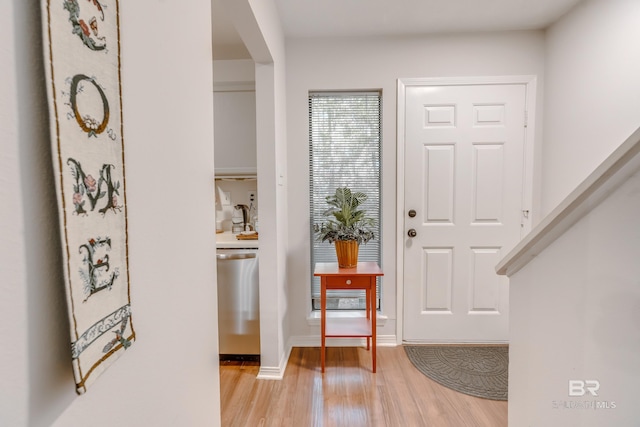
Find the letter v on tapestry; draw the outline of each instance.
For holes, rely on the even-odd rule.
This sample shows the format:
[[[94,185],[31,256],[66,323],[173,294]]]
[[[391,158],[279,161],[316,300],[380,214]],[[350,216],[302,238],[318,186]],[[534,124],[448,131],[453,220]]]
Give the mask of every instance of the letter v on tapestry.
[[[65,286],[70,324],[71,355],[77,393],[81,394],[118,358],[129,348],[135,339],[132,318],[128,261],[127,216],[123,130],[120,73],[119,4],[117,0],[42,0],[44,50],[54,170],[59,213],[65,277]]]

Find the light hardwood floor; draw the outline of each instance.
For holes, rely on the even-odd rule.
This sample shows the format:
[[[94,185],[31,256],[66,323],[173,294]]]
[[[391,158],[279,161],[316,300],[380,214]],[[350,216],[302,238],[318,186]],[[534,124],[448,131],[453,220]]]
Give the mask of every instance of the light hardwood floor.
[[[317,426],[345,426],[350,427],[371,426],[410,427],[419,426],[450,427],[477,426],[498,427],[507,425],[507,402],[482,399],[455,392],[427,378],[412,365],[402,347],[377,347],[377,374],[371,373],[371,354],[364,348],[327,347],[326,372],[320,373],[320,348],[293,348],[284,377],[281,381],[255,379],[259,369],[257,364],[233,362],[222,363],[220,367],[221,389],[222,426],[290,426],[294,427]]]

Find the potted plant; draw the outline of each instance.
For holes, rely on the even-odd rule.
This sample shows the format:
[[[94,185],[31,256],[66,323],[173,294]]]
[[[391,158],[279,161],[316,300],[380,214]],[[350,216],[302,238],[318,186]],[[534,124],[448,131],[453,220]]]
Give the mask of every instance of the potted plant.
[[[375,237],[372,227],[376,224],[374,219],[368,216],[360,207],[367,200],[367,195],[361,192],[353,192],[347,187],[338,187],[333,195],[325,197],[329,208],[322,214],[329,219],[319,224],[314,224],[314,230],[319,241],[327,241],[335,244],[339,267],[346,268],[354,268],[357,264],[359,244],[364,244]]]

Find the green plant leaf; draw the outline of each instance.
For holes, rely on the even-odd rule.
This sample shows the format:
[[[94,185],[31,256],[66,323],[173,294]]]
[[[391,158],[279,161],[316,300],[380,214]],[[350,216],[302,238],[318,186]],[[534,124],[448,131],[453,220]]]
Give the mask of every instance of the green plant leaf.
[[[328,241],[332,243],[337,240],[355,240],[359,243],[365,243],[374,238],[374,234],[372,228],[375,224],[374,219],[367,216],[365,211],[357,208],[366,201],[367,195],[361,192],[353,192],[347,187],[340,187],[335,190],[335,195],[327,196],[325,200],[330,207],[322,214],[328,218],[327,223],[314,224],[314,231],[317,235],[319,241]]]

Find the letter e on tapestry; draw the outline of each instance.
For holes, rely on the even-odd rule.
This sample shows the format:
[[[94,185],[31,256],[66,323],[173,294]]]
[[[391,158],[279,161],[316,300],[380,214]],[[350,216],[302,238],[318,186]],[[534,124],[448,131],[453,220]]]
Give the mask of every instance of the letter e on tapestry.
[[[129,348],[135,339],[131,308],[128,260],[124,149],[120,73],[119,0],[42,0],[44,51],[54,169],[61,230],[66,292],[70,324],[71,354],[77,393],[83,395],[89,385]]]

